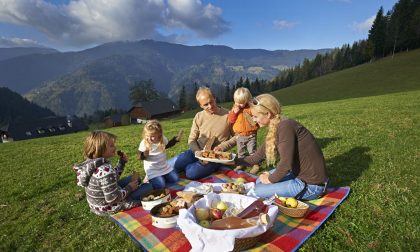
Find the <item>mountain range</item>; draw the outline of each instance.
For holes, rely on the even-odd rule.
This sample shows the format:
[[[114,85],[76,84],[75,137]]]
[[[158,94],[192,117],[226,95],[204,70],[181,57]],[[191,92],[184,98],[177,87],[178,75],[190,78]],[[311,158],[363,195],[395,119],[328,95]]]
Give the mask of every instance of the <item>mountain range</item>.
[[[206,45],[200,46],[189,46],[149,40],[131,42],[112,42],[78,52],[60,52],[56,50],[47,48],[0,48],[0,86],[4,86],[23,95],[29,100],[43,107],[48,108],[58,115],[89,115],[98,110],[105,110],[110,108],[127,109],[132,105],[129,99],[129,87],[138,81],[152,79],[157,90],[175,101],[183,84],[187,89],[195,83],[216,88],[223,86],[227,83],[234,84],[241,76],[252,80],[256,78],[268,80],[276,76],[282,69],[294,66],[302,62],[305,58],[312,59],[319,53],[325,53],[330,49],[308,50],[279,50],[271,51],[259,49],[235,49],[225,46]]]

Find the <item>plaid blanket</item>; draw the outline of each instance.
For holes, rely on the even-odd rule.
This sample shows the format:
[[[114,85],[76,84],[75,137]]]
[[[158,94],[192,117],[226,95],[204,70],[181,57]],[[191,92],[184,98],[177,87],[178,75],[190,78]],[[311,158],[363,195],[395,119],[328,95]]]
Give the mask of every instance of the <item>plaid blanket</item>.
[[[323,197],[319,199],[308,201],[310,208],[304,218],[292,218],[279,212],[277,219],[272,228],[264,234],[256,246],[249,251],[294,251],[300,247],[321,225],[333,212],[337,207],[348,195],[350,191],[350,187],[340,187],[338,188],[329,188],[328,193]],[[112,215],[111,217],[144,251],[190,251],[191,245],[181,231],[176,228],[162,229],[152,226],[151,215],[140,207]],[[231,181],[239,177],[243,177],[249,182],[255,182],[256,177],[242,171],[236,172],[228,168],[222,168],[215,174],[200,180],[200,182],[215,183],[221,183]],[[176,197],[176,192],[181,190],[192,181],[182,178],[179,183],[169,188],[171,191],[172,196]]]

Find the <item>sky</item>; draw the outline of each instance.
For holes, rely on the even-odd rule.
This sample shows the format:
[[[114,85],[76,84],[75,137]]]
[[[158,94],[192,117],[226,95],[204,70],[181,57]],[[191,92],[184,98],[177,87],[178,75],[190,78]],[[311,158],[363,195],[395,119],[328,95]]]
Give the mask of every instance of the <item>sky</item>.
[[[227,0],[0,0],[0,48],[9,47],[20,47],[41,46],[54,48],[61,51],[78,51],[108,42],[150,39],[193,46],[209,44],[214,45],[224,45],[237,49],[289,50],[334,48],[366,38],[376,14],[382,5],[385,13],[391,10],[398,0]]]

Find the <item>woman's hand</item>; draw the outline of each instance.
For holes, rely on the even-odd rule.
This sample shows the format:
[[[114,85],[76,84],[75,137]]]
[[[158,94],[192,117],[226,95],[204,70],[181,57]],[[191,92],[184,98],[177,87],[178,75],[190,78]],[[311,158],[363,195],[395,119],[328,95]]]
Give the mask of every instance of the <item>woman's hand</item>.
[[[261,183],[266,184],[271,184],[271,183],[268,178],[270,174],[267,172],[262,173],[259,177],[259,181],[260,179]]]

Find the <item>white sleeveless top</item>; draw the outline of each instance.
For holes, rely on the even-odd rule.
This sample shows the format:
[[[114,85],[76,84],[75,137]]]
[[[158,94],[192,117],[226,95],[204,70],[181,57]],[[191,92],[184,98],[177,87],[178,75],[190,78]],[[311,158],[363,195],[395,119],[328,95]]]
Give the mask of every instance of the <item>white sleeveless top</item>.
[[[150,149],[149,151],[149,155],[144,161],[143,159],[144,164],[144,168],[145,172],[149,179],[152,179],[159,176],[165,175],[172,171],[173,169],[168,163],[166,157],[166,153],[165,151],[161,151],[158,145],[159,144],[152,144]],[[139,146],[138,150],[142,152],[146,150],[145,140],[142,140]],[[163,142],[165,146],[168,142],[168,140],[164,135],[163,137]]]

